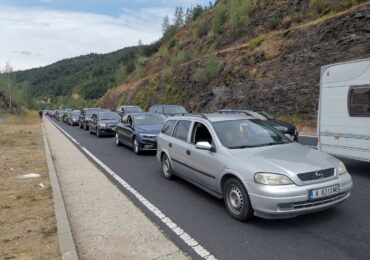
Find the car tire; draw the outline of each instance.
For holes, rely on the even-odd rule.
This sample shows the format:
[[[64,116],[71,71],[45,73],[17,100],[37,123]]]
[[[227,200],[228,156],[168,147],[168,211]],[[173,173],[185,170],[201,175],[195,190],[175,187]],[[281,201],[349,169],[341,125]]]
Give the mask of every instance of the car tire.
[[[224,186],[223,191],[224,200],[227,211],[230,216],[237,220],[242,222],[251,219],[254,215],[254,211],[251,205],[250,199],[248,194],[243,184],[236,178],[232,178],[227,180]]]
[[[102,136],[101,135],[100,132],[98,128],[96,128],[96,135],[98,138]]]
[[[117,146],[121,146],[121,141],[120,143],[118,133],[115,133],[115,143]]]
[[[165,178],[170,180],[174,178],[173,172],[170,160],[167,154],[163,154],[162,158],[161,159],[162,171]]]
[[[136,137],[134,137],[132,142],[132,146],[134,151],[137,155],[141,154],[140,147],[139,149],[139,144]]]
[[[82,129],[83,125],[79,122],[79,128]]]

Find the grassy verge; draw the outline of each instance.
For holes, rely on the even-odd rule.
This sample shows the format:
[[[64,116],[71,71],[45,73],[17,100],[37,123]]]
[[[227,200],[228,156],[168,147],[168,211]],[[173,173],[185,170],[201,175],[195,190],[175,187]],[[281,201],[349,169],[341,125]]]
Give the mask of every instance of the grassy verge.
[[[55,259],[60,257],[55,215],[54,214],[51,188],[49,182],[48,173],[42,136],[41,127],[41,122],[36,111],[31,111],[16,116],[0,114],[0,223],[0,258],[9,259]],[[39,178],[20,178],[22,175],[33,173],[40,174]]]

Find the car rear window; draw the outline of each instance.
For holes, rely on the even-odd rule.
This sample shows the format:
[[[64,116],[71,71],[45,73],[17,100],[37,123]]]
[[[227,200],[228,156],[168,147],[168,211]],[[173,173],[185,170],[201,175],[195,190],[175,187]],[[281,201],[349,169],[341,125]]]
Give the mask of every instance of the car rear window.
[[[186,142],[187,140],[189,130],[191,123],[190,121],[184,120],[180,120],[178,123],[173,136],[177,138]]]
[[[348,107],[349,115],[353,117],[370,117],[370,85],[366,85],[364,86],[351,86],[349,91],[348,100]]]
[[[164,125],[161,131],[163,133],[167,135],[171,135],[172,132],[176,123],[176,120],[168,120]]]

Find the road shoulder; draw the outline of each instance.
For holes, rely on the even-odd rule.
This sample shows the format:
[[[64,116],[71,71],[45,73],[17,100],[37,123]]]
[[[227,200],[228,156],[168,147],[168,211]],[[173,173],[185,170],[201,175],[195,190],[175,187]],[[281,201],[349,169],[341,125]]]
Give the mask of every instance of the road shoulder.
[[[147,218],[142,211],[138,208],[108,180],[102,172],[98,169],[53,125],[48,120],[44,120],[45,128],[61,187],[78,253],[81,259],[133,258],[166,259],[183,259],[187,258],[179,248],[162,233],[160,229]]]

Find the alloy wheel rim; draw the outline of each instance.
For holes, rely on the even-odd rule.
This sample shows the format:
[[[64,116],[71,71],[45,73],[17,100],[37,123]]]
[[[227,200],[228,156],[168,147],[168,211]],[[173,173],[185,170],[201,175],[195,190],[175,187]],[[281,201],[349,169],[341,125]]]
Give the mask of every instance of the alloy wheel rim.
[[[163,163],[163,171],[165,175],[166,176],[170,175],[169,174],[169,171],[170,167],[168,158],[164,158]]]
[[[239,214],[242,210],[244,206],[244,199],[242,193],[239,188],[233,185],[229,188],[227,196],[228,196],[228,203],[230,207],[230,208],[234,213]]]
[[[139,148],[138,149],[138,144],[136,139],[134,139],[134,148],[135,152],[138,152]]]
[[[115,136],[116,144],[119,144],[118,135],[116,132]]]

